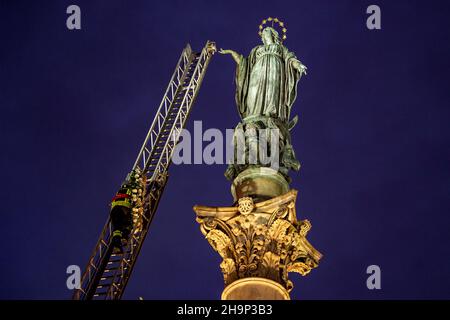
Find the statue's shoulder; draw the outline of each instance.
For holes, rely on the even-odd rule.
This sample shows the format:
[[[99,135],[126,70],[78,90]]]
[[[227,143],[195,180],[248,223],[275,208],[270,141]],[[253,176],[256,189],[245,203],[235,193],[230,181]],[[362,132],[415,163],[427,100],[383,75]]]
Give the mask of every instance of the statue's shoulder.
[[[256,55],[257,50],[263,46],[259,45],[251,49],[251,50],[247,57],[248,61],[253,62],[255,61]]]
[[[254,47],[250,52],[249,56],[253,55],[253,53],[254,55],[256,51],[262,47],[264,46],[262,45],[258,45]]]
[[[279,45],[282,49],[284,52],[289,53],[290,51],[288,47],[282,43],[279,44]]]
[[[296,58],[296,56],[294,52],[290,51],[288,47],[286,47],[283,43],[282,45],[283,51],[285,56],[288,57],[292,58]]]

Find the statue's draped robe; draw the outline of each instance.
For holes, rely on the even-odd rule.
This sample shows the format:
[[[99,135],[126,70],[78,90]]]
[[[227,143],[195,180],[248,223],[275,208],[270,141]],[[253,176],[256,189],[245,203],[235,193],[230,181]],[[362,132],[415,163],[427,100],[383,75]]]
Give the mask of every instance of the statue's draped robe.
[[[293,66],[293,61],[298,61],[294,54],[281,44],[259,45],[252,50],[247,58],[242,56],[236,72],[236,101],[241,117],[244,118],[256,115],[278,118],[285,123],[289,122],[290,111],[297,95],[297,84],[301,75]]]

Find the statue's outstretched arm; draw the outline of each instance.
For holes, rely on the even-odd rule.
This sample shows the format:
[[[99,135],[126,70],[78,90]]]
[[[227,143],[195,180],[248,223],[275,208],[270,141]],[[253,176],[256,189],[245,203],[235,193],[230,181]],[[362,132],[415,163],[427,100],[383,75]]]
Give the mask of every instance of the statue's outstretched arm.
[[[232,57],[238,65],[240,62],[242,57],[243,56],[238,53],[232,50],[226,49],[228,50],[225,50],[221,48],[219,51],[219,53],[224,54],[231,54]]]

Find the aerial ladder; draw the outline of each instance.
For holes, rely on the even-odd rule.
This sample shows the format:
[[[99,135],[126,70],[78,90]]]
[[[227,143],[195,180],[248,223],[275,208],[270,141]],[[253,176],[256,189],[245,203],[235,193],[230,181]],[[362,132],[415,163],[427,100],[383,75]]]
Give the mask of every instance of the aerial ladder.
[[[167,181],[169,167],[174,150],[188,117],[199,90],[210,60],[216,49],[214,42],[208,41],[201,52],[194,52],[188,44],[183,51],[146,137],[131,171],[142,172],[143,188],[141,206],[141,210],[137,211],[139,223],[134,223],[121,252],[115,251],[111,242],[113,230],[110,215],[106,222],[80,281],[80,287],[74,291],[73,300],[114,300],[121,299],[156,211]]]

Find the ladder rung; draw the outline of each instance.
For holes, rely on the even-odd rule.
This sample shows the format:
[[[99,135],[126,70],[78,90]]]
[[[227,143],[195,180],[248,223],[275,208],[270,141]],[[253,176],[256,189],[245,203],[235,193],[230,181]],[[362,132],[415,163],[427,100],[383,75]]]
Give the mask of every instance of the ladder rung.
[[[112,285],[109,284],[107,285],[98,285],[97,288],[98,289],[108,288]]]
[[[115,268],[105,269],[104,273],[115,271],[120,270],[118,269],[122,269],[119,267]],[[126,267],[123,268],[125,270],[128,268]]]
[[[105,296],[107,295],[108,291],[106,291],[104,292],[95,293],[94,296],[94,297]]]

